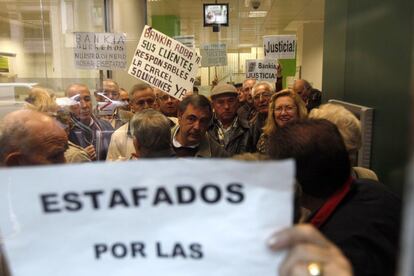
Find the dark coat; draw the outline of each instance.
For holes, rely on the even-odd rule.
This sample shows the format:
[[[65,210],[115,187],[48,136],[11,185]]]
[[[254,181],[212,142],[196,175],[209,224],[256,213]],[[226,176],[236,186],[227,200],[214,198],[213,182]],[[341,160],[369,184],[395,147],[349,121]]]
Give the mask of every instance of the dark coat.
[[[401,203],[400,199],[392,193],[382,184],[376,181],[364,180],[359,179],[354,181],[349,192],[337,207],[332,214],[319,229],[327,238],[336,244],[350,261],[353,267],[354,275],[358,276],[381,275],[395,275],[397,260],[399,249]]]
[[[255,147],[253,144],[252,138],[250,134],[250,130],[247,121],[243,120],[239,118],[238,120],[238,124],[236,128],[231,130],[230,135],[229,141],[226,145],[222,145],[227,152],[231,155],[239,154],[246,152],[255,152]],[[212,124],[208,131],[209,136],[218,143],[220,143],[218,136],[218,128],[219,128],[217,119],[215,119]]]
[[[94,123],[91,127],[83,125],[77,121],[74,126],[71,130],[68,137],[71,142],[83,148],[93,144],[96,152],[97,160],[106,160],[107,153],[112,134],[114,130],[111,124],[107,121],[98,119],[93,117]]]

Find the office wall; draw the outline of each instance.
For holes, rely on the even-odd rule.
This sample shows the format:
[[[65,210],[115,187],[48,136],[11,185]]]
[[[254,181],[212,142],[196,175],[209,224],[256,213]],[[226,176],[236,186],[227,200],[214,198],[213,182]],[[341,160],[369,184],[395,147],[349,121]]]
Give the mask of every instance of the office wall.
[[[372,169],[377,172],[381,181],[388,185],[397,192],[401,191],[404,180],[404,171],[408,155],[411,60],[413,45],[412,34],[413,0],[398,0],[394,1],[382,0],[339,0],[325,2],[325,30],[323,64],[323,101],[333,98],[340,99],[350,102],[375,108],[374,131],[372,150]]]

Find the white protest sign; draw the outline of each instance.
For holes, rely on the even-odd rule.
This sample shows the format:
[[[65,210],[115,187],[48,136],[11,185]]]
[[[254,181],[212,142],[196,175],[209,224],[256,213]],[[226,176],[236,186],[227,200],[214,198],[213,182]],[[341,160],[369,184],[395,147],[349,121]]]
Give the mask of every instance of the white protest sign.
[[[269,36],[263,36],[264,54],[266,59],[295,59],[296,55],[296,35],[273,35]]]
[[[226,44],[224,43],[214,43],[212,44],[204,44],[200,49],[200,54],[202,57],[201,66],[203,67],[216,66],[222,66],[227,65],[227,57]]]
[[[201,59],[193,49],[187,47],[181,43],[156,30],[149,26],[145,26],[128,71],[129,74],[163,91],[180,100],[183,98],[187,91],[192,91],[197,72]]]
[[[246,78],[249,79],[255,79],[261,81],[276,82],[277,78],[277,61],[274,61],[265,59],[263,60],[256,59],[252,60],[246,60]]]
[[[180,160],[135,161],[120,163],[108,163],[43,167],[0,170],[0,230],[13,275],[24,276],[35,275],[84,276],[117,275],[128,276],[143,275],[198,276],[223,275],[275,275],[284,253],[272,253],[265,244],[273,232],[289,226],[292,222],[294,162],[290,161],[276,162],[251,162],[216,160]]]
[[[121,69],[125,69],[127,64],[126,59],[126,35],[122,33],[104,33],[82,32],[74,32],[75,41],[74,54],[75,68],[82,69],[98,69],[102,70]]]

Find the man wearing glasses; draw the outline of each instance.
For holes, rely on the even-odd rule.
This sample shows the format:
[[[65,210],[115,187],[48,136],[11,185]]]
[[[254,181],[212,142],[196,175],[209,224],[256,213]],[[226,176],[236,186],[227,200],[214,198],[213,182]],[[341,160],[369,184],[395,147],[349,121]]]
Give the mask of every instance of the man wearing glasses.
[[[135,155],[135,149],[133,143],[133,139],[130,127],[129,121],[114,132],[109,146],[107,158],[106,160],[112,161],[127,160]],[[137,113],[149,108],[155,108],[156,104],[156,96],[154,91],[152,87],[147,84],[135,84],[132,88],[129,94],[131,113]]]
[[[178,106],[180,102],[179,100],[160,90],[155,88],[156,92],[159,106],[159,111],[168,117],[177,117],[177,114]]]
[[[256,114],[254,118],[250,121],[251,127],[251,132],[253,143],[255,146],[259,140],[263,128],[267,117],[269,106],[270,98],[274,93],[274,89],[271,83],[264,81],[262,81],[255,84],[252,90],[253,103]]]
[[[222,146],[231,155],[233,155],[252,151],[254,148],[250,137],[249,126],[247,121],[238,117],[237,112],[239,106],[238,93],[235,87],[229,84],[218,84],[211,92],[212,105],[214,110],[214,114],[213,123],[208,132],[211,137]]]

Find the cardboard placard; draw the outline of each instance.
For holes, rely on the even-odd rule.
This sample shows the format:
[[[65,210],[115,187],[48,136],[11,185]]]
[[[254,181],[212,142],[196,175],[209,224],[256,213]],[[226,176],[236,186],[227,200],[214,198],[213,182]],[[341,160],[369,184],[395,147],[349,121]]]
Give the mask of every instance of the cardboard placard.
[[[193,49],[187,47],[181,43],[156,30],[149,26],[145,26],[137,47],[132,61],[128,71],[129,74],[159,89],[180,100],[183,98],[187,91],[192,91],[194,82],[196,78],[198,69],[201,59]]]

